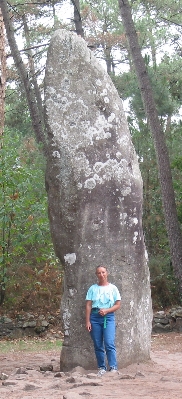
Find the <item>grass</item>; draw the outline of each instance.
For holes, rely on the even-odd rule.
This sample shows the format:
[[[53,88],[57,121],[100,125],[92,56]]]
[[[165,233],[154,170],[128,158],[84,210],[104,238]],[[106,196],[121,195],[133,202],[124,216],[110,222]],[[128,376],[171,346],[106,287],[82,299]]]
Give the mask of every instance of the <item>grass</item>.
[[[0,341],[0,354],[4,353],[15,352],[39,352],[52,350],[56,351],[56,350],[60,351],[62,346],[62,340],[58,339],[49,339],[31,338],[27,338],[25,339],[21,339],[8,341],[4,340]]]

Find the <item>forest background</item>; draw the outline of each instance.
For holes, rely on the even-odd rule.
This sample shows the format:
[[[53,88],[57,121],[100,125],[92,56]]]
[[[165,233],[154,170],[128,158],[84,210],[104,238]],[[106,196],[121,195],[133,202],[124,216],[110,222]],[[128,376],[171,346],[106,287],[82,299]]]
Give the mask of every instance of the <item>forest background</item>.
[[[39,111],[43,115],[44,87],[44,75],[47,50],[50,38],[56,29],[63,28],[83,35],[89,47],[107,70],[123,101],[133,142],[135,147],[143,180],[143,226],[149,261],[153,307],[159,309],[165,308],[180,302],[176,279],[170,252],[170,248],[163,209],[160,184],[155,149],[150,127],[145,111],[130,49],[128,38],[123,25],[117,0],[62,1],[50,0],[12,0],[8,2],[1,0],[2,8],[6,5],[10,21],[13,27],[15,58],[17,53],[26,73],[25,79],[36,94]],[[2,227],[0,235],[0,302],[2,312],[41,311],[56,310],[60,307],[63,273],[62,267],[55,255],[50,235],[47,207],[47,198],[44,179],[46,163],[44,152],[44,140],[36,140],[36,135],[32,125],[32,115],[27,102],[26,89],[14,63],[12,48],[8,46],[2,15],[0,15],[0,131],[1,135],[0,184],[2,194],[0,198],[0,223]],[[159,120],[164,133],[169,155],[178,220],[181,231],[182,217],[182,42],[182,9],[180,1],[164,0],[146,0],[130,2],[133,20],[142,55],[151,84]]]

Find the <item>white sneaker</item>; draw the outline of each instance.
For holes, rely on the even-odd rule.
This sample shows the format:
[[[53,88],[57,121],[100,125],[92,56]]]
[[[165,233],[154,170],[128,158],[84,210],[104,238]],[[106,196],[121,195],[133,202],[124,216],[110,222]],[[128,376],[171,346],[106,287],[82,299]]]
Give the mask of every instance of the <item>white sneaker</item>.
[[[98,370],[97,376],[99,377],[102,377],[106,372],[106,370],[102,368],[101,368],[99,369]]]
[[[117,373],[119,371],[117,369],[111,368],[109,371],[113,373]]]

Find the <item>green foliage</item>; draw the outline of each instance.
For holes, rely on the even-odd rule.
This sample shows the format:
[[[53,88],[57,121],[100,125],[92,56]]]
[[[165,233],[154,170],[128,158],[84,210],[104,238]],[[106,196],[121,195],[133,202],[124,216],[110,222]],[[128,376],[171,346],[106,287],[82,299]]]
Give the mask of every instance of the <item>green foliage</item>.
[[[0,241],[1,254],[0,255],[0,278],[1,286],[4,292],[12,271],[16,273],[18,268],[23,265],[28,264],[34,269],[36,266],[46,262],[52,262],[54,266],[58,264],[54,254],[49,231],[49,223],[47,213],[47,198],[44,186],[45,161],[33,138],[24,138],[15,131],[6,130],[2,142],[0,172],[0,184],[2,195],[0,199],[0,222],[2,226]]]
[[[120,30],[121,32],[121,25],[119,21],[118,22],[119,10],[118,1],[116,0],[102,0],[98,2],[97,0],[93,0],[87,1],[81,1],[81,8],[83,15],[83,19],[86,23],[86,17],[88,17],[90,12],[94,18],[98,23],[99,24],[95,27],[98,31],[103,28],[102,24],[105,24],[105,28],[107,28],[111,31],[117,32],[116,31],[116,26],[119,32]],[[85,22],[86,29],[89,28],[89,27]]]
[[[157,106],[159,117],[164,118],[168,116],[174,115],[179,109],[181,105],[181,101],[182,85],[181,76],[182,60],[179,56],[172,60],[169,59],[169,57],[165,57],[160,64],[154,68],[148,65],[147,67],[153,90],[155,102]],[[145,119],[145,115],[139,87],[138,86],[137,79],[134,71],[132,70],[112,77],[115,85],[120,95],[124,99],[130,98],[131,113],[133,111],[138,120]]]
[[[180,26],[182,22],[181,3],[180,1],[166,0],[162,1],[158,0],[144,0],[140,3],[142,4],[152,13],[154,14],[156,22],[159,23],[164,24],[171,26],[175,25]]]
[[[143,107],[140,91],[138,87],[136,76],[132,68],[130,71],[116,76],[112,76],[114,82],[122,98],[129,101],[130,108],[128,115],[128,120],[133,142],[139,159],[140,168],[143,180],[143,225],[147,249],[149,256],[149,266],[151,274],[151,279],[153,306],[157,308],[165,308],[175,303],[179,303],[179,298],[177,294],[177,287],[170,261],[169,244],[164,219],[161,197],[155,153],[154,144],[151,138],[149,129]],[[155,100],[164,130],[166,129],[166,138],[170,156],[171,164],[178,216],[180,223],[182,223],[182,162],[181,157],[182,139],[181,130],[182,132],[181,121],[179,118],[175,121],[171,118],[179,111],[181,104],[181,70],[182,62],[180,57],[176,56],[172,58],[164,56],[160,63],[154,67],[152,66],[149,55],[145,60],[153,88]]]
[[[178,216],[179,220],[182,226],[182,223],[182,178],[182,164],[181,147],[179,139],[178,140],[178,144],[176,142],[176,145],[178,145],[178,151],[176,149],[173,160],[171,163],[172,172],[173,174],[174,188],[176,195],[176,200]],[[181,125],[179,133],[181,138],[182,127]]]
[[[169,258],[158,255],[158,256],[150,258],[149,265],[151,277],[151,289],[153,305],[153,309],[166,308],[180,302],[177,293],[177,286],[173,272],[171,263]]]
[[[162,206],[156,161],[154,148],[152,139],[151,139],[147,124],[139,120],[139,128],[136,124],[136,120],[130,118],[129,122],[133,141],[138,157],[139,164],[143,180],[143,226],[146,244],[149,257],[158,255],[169,256],[168,238],[167,237]]]
[[[22,86],[19,82],[16,82],[16,86],[15,89],[11,88],[11,84],[7,87],[6,92],[6,119],[5,123],[7,128],[14,132],[14,131],[21,132],[22,135],[25,136],[31,137],[32,133],[32,125],[28,108],[27,102],[25,98]],[[10,78],[9,81],[11,83]]]
[[[126,50],[127,46],[127,42],[119,16],[119,9],[117,0],[110,0],[94,1],[96,0],[89,1],[81,1],[81,15],[82,17],[85,35],[85,39],[88,43],[89,47],[94,48],[96,56],[105,61],[107,66],[107,71],[109,74],[115,71],[116,66],[122,62],[126,62],[127,54]],[[122,52],[120,51],[122,48]]]

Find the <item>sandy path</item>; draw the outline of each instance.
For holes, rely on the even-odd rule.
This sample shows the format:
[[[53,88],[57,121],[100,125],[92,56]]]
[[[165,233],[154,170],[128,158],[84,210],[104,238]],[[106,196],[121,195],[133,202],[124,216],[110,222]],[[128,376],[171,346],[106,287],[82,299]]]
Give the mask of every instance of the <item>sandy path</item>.
[[[2,372],[9,375],[8,379],[0,382],[0,399],[102,399],[121,399],[182,399],[182,334],[171,333],[157,335],[152,337],[152,345],[151,358],[148,362],[139,364],[134,364],[124,369],[120,370],[118,374],[110,374],[109,372],[101,378],[96,377],[96,371],[86,371],[81,368],[74,369],[71,373],[60,373],[56,376],[59,371],[59,352],[53,351],[37,353],[26,353],[22,352],[0,355],[0,375]],[[40,372],[40,366],[52,363],[53,371]]]

